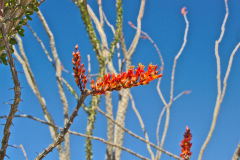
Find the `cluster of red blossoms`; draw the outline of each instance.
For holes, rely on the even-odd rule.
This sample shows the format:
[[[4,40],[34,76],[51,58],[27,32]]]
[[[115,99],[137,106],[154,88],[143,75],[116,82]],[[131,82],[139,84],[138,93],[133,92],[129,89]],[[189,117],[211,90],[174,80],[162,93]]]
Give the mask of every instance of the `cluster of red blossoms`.
[[[102,78],[98,78],[95,83],[93,79],[91,82],[91,94],[94,95],[98,95],[105,94],[107,91],[120,90],[123,88],[130,88],[141,85],[145,85],[149,83],[151,81],[158,78],[162,77],[162,75],[158,69],[157,71],[157,65],[155,65],[149,64],[147,71],[144,71],[144,65],[140,64],[139,64],[136,70],[133,66],[129,68],[127,72],[120,73],[116,75],[114,74],[107,74]],[[87,80],[87,76],[85,75],[85,71],[84,66],[81,62],[81,58],[80,53],[78,50],[78,46],[76,44],[75,50],[73,53],[73,57],[72,62],[74,66],[73,69],[74,73],[75,81],[78,87],[80,88],[81,92],[86,89]]]
[[[192,154],[191,150],[190,152],[192,144],[191,142],[190,144],[190,142],[192,138],[192,134],[190,133],[190,129],[188,127],[187,125],[186,130],[184,134],[184,138],[181,142],[180,147],[181,145],[181,152],[180,157],[184,160],[189,160]]]
[[[75,81],[78,87],[80,88],[81,92],[86,89],[87,80],[87,76],[85,75],[85,71],[84,64],[81,64],[81,58],[80,53],[78,49],[78,45],[75,46],[75,51],[73,51],[73,55],[72,62],[74,66],[73,69],[74,73]]]
[[[107,91],[120,90],[123,88],[131,88],[136,86],[149,84],[149,82],[158,78],[162,77],[162,74],[159,73],[159,70],[157,70],[157,65],[155,65],[149,64],[147,71],[143,71],[145,66],[141,64],[140,63],[134,73],[134,66],[130,67],[127,72],[120,73],[116,75],[114,74],[110,75],[112,74],[105,75],[103,78],[99,78],[94,84],[94,80],[92,80],[91,85],[92,93],[93,91],[94,95],[101,94],[105,94],[106,92]]]

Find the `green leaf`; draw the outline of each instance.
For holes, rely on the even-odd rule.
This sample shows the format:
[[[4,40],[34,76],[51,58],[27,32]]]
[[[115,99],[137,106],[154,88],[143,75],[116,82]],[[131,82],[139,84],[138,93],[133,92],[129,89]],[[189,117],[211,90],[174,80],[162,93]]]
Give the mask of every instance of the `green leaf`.
[[[2,38],[2,34],[0,32],[0,40]]]
[[[28,20],[32,20],[32,18],[28,15],[26,15],[26,17]]]
[[[8,63],[7,62],[7,58],[6,60],[7,54],[5,53],[3,53],[0,58],[0,63],[4,63],[2,64],[7,65]]]
[[[32,9],[36,12],[38,12],[40,10],[36,7],[35,7]]]
[[[34,13],[33,10],[27,10],[26,13],[26,15],[32,15]]]
[[[19,35],[23,37],[24,37],[24,29],[19,29],[18,32]]]
[[[5,59],[2,59],[2,61],[4,65],[8,65],[6,57]]]
[[[17,44],[17,42],[15,38],[11,38],[9,41],[9,43],[13,45]]]

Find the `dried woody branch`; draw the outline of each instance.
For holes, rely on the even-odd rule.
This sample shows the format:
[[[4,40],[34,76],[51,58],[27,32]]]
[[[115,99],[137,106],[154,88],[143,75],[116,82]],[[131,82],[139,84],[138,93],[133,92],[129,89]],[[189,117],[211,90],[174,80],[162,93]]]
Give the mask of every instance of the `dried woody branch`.
[[[97,111],[102,114],[110,120],[117,126],[123,130],[123,131],[136,138],[137,139],[138,139],[143,142],[150,145],[152,147],[160,151],[161,151],[167,155],[169,155],[169,156],[174,158],[177,159],[181,160],[181,158],[163,149],[152,143],[137,135],[131,131],[127,129],[119,123],[110,117],[99,108],[97,108]]]
[[[234,57],[240,46],[240,42],[236,45],[231,54],[228,63],[227,69],[222,83],[221,78],[221,66],[219,52],[219,44],[221,43],[223,36],[225,32],[225,28],[229,13],[228,2],[229,1],[225,0],[225,6],[226,12],[221,28],[221,32],[219,37],[217,41],[216,39],[215,46],[215,54],[217,65],[217,84],[218,92],[215,107],[213,115],[213,117],[210,129],[206,139],[204,142],[204,143],[201,148],[198,158],[198,160],[201,160],[203,156],[203,154],[211,138],[216,125],[216,123],[220,109],[221,104],[225,95],[226,90],[227,86],[227,81],[230,73],[233,60]],[[221,85],[223,82],[223,88],[222,85]]]
[[[17,111],[18,106],[21,100],[21,90],[20,83],[18,77],[18,75],[12,55],[8,41],[6,29],[6,27],[3,23],[3,26],[1,26],[1,30],[2,38],[4,42],[5,49],[7,53],[8,61],[10,68],[13,80],[14,86],[14,101],[11,105],[10,111],[4,127],[2,140],[1,143],[2,144],[0,152],[0,160],[4,160],[4,158],[6,155],[6,150],[8,146],[8,142],[10,135],[10,128],[12,124],[12,121]]]
[[[130,98],[132,103],[132,107],[135,113],[136,114],[142,129],[144,133],[145,138],[147,142],[146,146],[147,145],[148,152],[150,153],[151,157],[152,160],[154,160],[154,154],[149,143],[149,137],[147,133],[142,119],[141,116],[136,107],[135,104],[132,94],[130,92]]]
[[[43,25],[46,32],[48,36],[50,41],[51,51],[53,55],[53,60],[54,58],[55,64],[56,76],[57,84],[59,91],[60,98],[63,105],[64,117],[64,123],[65,125],[68,121],[68,116],[69,112],[68,109],[68,105],[66,97],[63,89],[62,82],[62,65],[60,59],[59,59],[55,44],[54,36],[49,27],[43,15],[40,10],[37,13],[38,16],[40,20]],[[65,139],[65,158],[66,160],[70,160],[70,138],[68,133],[67,132]]]
[[[139,158],[144,160],[148,160],[149,159],[145,157],[127,148],[120,146],[116,144],[111,143],[107,141],[102,138],[94,136],[90,136],[85,134],[70,130],[68,130],[69,133],[73,135],[79,136],[87,138],[89,138],[103,142],[105,144],[113,146],[121,149]],[[63,130],[64,129],[60,127],[53,124],[49,123],[46,121],[45,121],[33,116],[25,114],[21,114],[19,115],[15,115],[15,118],[27,118],[41,123],[46,125],[58,128],[59,130]],[[7,116],[0,116],[0,119],[9,117]]]
[[[165,113],[167,106],[164,106],[160,114],[159,115],[158,121],[157,125],[156,132],[157,145],[159,146],[160,145],[159,132],[162,119],[164,113]],[[175,97],[174,96],[173,103],[175,101],[182,96],[186,94],[189,94],[191,92],[189,91],[184,91],[180,93]]]
[[[20,146],[14,145],[8,145],[15,148],[20,148],[22,152],[25,159],[26,160],[28,160],[28,158],[25,150],[22,144],[18,145]],[[7,116],[3,116],[6,118],[7,118]],[[15,116],[16,118],[16,115]],[[2,116],[1,117],[2,119]]]
[[[56,140],[40,153],[35,159],[36,160],[40,160],[42,159],[57,146],[61,144],[64,140],[64,138],[69,129],[72,124],[74,119],[75,119],[78,114],[78,112],[83,103],[86,98],[90,93],[86,90],[84,90],[81,95],[79,101],[78,99],[78,103],[70,117],[68,121],[65,125],[63,129],[60,133],[56,139]]]
[[[14,54],[19,62],[20,62],[22,66],[28,83],[31,88],[38,99],[39,102],[42,108],[43,113],[46,120],[48,122],[52,124],[56,124],[55,123],[47,108],[46,103],[39,90],[35,79],[30,67],[29,63],[24,50],[21,38],[17,35],[16,38],[18,42],[19,48],[21,55],[22,56],[20,56],[15,48],[14,49]],[[57,138],[58,132],[57,128],[51,127],[49,127],[50,133],[53,140]],[[64,153],[63,149],[61,145],[60,145],[56,148],[58,148],[60,160],[61,159],[63,160],[64,156]]]
[[[165,105],[166,109],[166,116],[164,129],[163,134],[161,139],[160,148],[162,148],[165,141],[166,136],[167,134],[170,118],[170,109],[174,100],[173,95],[174,88],[175,74],[176,66],[177,62],[183,51],[185,47],[187,42],[187,38],[189,27],[189,22],[187,18],[187,14],[186,7],[183,7],[181,11],[181,12],[184,17],[185,22],[186,24],[184,36],[183,42],[181,47],[174,59],[173,68],[172,67],[171,82],[170,93],[170,97],[169,101],[167,105]],[[156,159],[160,159],[161,157],[161,151],[157,153]]]

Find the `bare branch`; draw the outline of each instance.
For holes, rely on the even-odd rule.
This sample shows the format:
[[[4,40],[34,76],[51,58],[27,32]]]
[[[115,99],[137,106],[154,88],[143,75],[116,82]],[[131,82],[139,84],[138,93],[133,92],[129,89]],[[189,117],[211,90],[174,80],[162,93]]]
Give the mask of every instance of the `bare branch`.
[[[151,146],[160,151],[161,151],[166,154],[169,155],[169,156],[179,160],[181,160],[181,158],[161,148],[157,146],[150,142],[148,142],[143,138],[139,136],[127,129],[119,123],[110,117],[99,108],[97,108],[97,111],[102,114],[109,119],[117,126],[119,127],[127,133],[132,136],[136,138],[145,143],[149,143],[150,145]]]
[[[139,154],[138,154],[135,152],[131,150],[121,146],[107,141],[101,138],[93,136],[86,135],[81,133],[73,132],[69,132],[72,134],[82,136],[84,137],[93,139],[98,140],[108,145],[110,145],[114,147],[118,148],[127,152],[143,160],[149,160],[149,159]]]
[[[147,142],[146,145],[147,143],[147,148],[151,156],[151,159],[154,160],[154,155],[149,144],[149,138],[145,128],[144,123],[139,112],[138,111],[135,105],[134,99],[133,98],[130,92],[130,98],[132,103],[132,107],[135,113],[136,114],[140,124],[145,136],[145,138]]]
[[[68,132],[73,135],[79,136],[87,138],[89,138],[103,142],[105,144],[110,145],[114,147],[116,147],[129,153],[139,158],[144,160],[148,160],[148,158],[142,156],[131,150],[126,148],[113,143],[107,141],[99,137],[87,135],[82,133],[80,133],[73,131],[69,130]],[[58,128],[60,130],[64,130],[58,126],[55,125],[47,122],[38,118],[32,116],[30,115],[22,114],[20,115],[15,115],[15,117],[22,118],[28,118],[44,124]],[[9,116],[0,116],[0,120],[2,118],[6,118]],[[14,146],[17,147],[19,146]]]
[[[183,51],[185,47],[187,42],[187,38],[189,27],[189,22],[187,18],[187,15],[186,14],[182,15],[184,16],[184,19],[186,24],[184,36],[184,40],[182,45],[178,53],[175,57],[174,60],[173,68],[172,69],[171,82],[170,97],[170,101],[173,101],[173,97],[174,85],[175,74],[176,66],[177,62]]]
[[[223,87],[220,101],[222,101],[225,95],[226,90],[227,86],[227,81],[231,70],[233,59],[240,46],[240,41],[235,47],[231,54],[228,64],[228,65],[225,75],[223,82]]]
[[[221,84],[221,66],[219,52],[219,44],[221,43],[223,36],[225,32],[225,28],[229,13],[228,5],[227,0],[224,0],[225,4],[225,7],[226,11],[225,15],[221,28],[220,36],[219,37],[217,41],[216,39],[215,46],[215,54],[217,65],[217,86],[218,92],[215,107],[213,115],[213,117],[210,129],[206,139],[203,144],[200,151],[198,158],[198,160],[201,160],[203,156],[203,154],[211,138],[216,125],[217,118],[220,110],[220,108],[223,98],[224,97],[227,85],[227,81],[231,68],[233,58],[236,52],[239,47],[239,44],[236,46],[230,57],[230,58],[224,80],[224,88],[222,91]]]
[[[161,64],[161,69],[162,67],[161,72],[163,70],[164,66],[164,61],[161,53],[159,48],[155,42],[153,40],[146,32],[142,31],[141,32],[142,36],[139,36],[143,39],[146,39],[150,41],[154,47],[156,51],[159,56]],[[128,22],[130,26],[136,30],[137,30],[137,28],[133,23],[129,21],[130,22]]]
[[[113,110],[112,99],[112,95],[113,94],[109,93],[105,95],[105,99],[106,109],[107,115],[113,119]],[[108,142],[113,143],[114,141],[114,123],[109,119],[107,119],[107,138]],[[112,160],[113,158],[113,146],[111,145],[107,145],[106,154],[106,160]]]
[[[95,14],[92,10],[90,6],[88,4],[87,6],[88,12],[89,14],[96,26],[96,28],[100,36],[102,44],[102,53],[104,58],[106,58],[108,66],[109,69],[111,73],[116,73],[116,70],[113,65],[112,61],[109,57],[108,44],[107,40],[106,35],[98,19]]]
[[[109,26],[113,33],[114,34],[115,34],[115,30],[113,26],[108,20],[105,14],[104,13],[103,11],[103,16],[105,23],[106,21],[107,26]]]
[[[157,145],[159,146],[160,145],[159,134],[160,127],[162,118],[164,114],[167,107],[168,106],[164,106],[159,116],[157,126],[156,133]],[[173,101],[175,101],[185,94],[188,94],[192,92],[189,91],[182,91],[184,92],[180,92],[176,97],[174,97]],[[157,155],[160,156],[159,155],[158,151],[156,155]],[[159,159],[159,157],[158,157],[155,159]]]
[[[116,121],[117,122],[123,126],[125,126],[125,118],[128,105],[129,97],[129,89],[123,89],[119,91],[119,95],[120,97],[118,103],[118,108],[117,112]],[[121,127],[117,126],[115,126],[114,135],[114,142],[115,144],[119,144],[121,146],[123,143],[124,136],[124,132]],[[115,152],[114,158],[117,160],[120,160],[121,154],[121,150],[120,150],[117,148],[115,148],[113,152]]]
[[[22,144],[19,145],[19,146],[23,153],[25,160],[28,160],[28,158],[25,150]]]
[[[79,98],[76,92],[68,82],[63,78],[62,77],[62,82],[66,85],[69,91],[74,95],[75,99],[78,99]]]
[[[161,140],[160,148],[162,148],[167,134],[169,124],[170,116],[170,107],[172,106],[173,100],[174,99],[173,96],[174,87],[175,75],[176,66],[177,62],[183,51],[185,47],[187,42],[187,38],[189,27],[189,22],[187,18],[187,14],[183,14],[186,25],[185,30],[183,42],[181,47],[177,55],[175,56],[172,70],[171,81],[170,94],[170,98],[169,102],[166,107],[166,117],[164,129],[163,134]],[[160,159],[161,157],[161,152],[159,152],[159,156],[158,154],[157,159]]]
[[[36,32],[33,30],[31,26],[27,25],[27,26],[32,33],[33,35],[41,46],[44,51],[44,52],[46,55],[48,59],[51,63],[54,68],[56,68],[56,66],[50,55],[45,46],[41,39],[37,36]]]
[[[78,112],[80,108],[84,102],[84,101],[86,98],[90,93],[88,90],[84,90],[86,91],[83,91],[76,107],[75,108],[68,121],[65,125],[64,128],[53,143],[51,144],[38,155],[35,160],[41,160],[43,158],[49,153],[57,146],[61,144],[64,140],[64,138],[69,129],[73,122],[75,118],[78,114]]]
[[[102,28],[104,24],[103,15],[102,4],[102,0],[97,0],[99,8],[100,22]]]
[[[55,43],[54,36],[49,27],[43,15],[40,10],[37,13],[38,16],[40,20],[43,25],[46,32],[49,38],[50,42],[51,49],[53,56],[54,62],[55,60],[56,70],[56,76],[57,84],[61,101],[63,105],[64,115],[64,123],[65,125],[68,121],[68,113],[69,115],[68,104],[67,99],[65,95],[61,81],[62,81],[62,65],[57,52]],[[65,139],[65,158],[66,160],[70,160],[70,138],[68,133],[67,132]]]
[[[16,38],[18,42],[19,48],[21,55],[21,56],[20,56],[15,48],[14,49],[14,54],[18,60],[21,64],[23,68],[27,81],[29,85],[38,99],[39,102],[42,108],[42,110],[44,114],[45,119],[50,123],[52,124],[56,124],[55,123],[52,117],[48,111],[45,100],[44,99],[41,95],[40,91],[39,90],[33,74],[30,67],[29,63],[24,50],[21,38],[18,36],[16,36]],[[49,127],[50,133],[53,140],[57,137],[58,133],[57,129],[53,127]],[[61,145],[58,146],[59,154],[60,158],[62,157],[63,159],[64,152],[63,154],[63,149]],[[20,57],[22,56],[22,58]]]
[[[140,8],[139,11],[137,21],[137,30],[134,38],[128,50],[128,57],[131,57],[133,54],[135,50],[138,43],[139,37],[140,39],[141,29],[141,22],[144,12],[145,4],[145,0],[141,0]]]
[[[25,150],[22,144],[18,145],[20,146],[14,145],[11,147],[20,148],[24,156],[25,160],[28,160],[28,158]],[[16,117],[16,116],[15,115],[15,117]]]

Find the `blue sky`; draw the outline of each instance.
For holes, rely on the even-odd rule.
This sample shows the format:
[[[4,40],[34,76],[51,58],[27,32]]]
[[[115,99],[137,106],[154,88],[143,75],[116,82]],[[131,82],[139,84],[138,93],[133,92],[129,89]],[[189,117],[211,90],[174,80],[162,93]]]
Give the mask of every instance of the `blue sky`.
[[[164,147],[168,151],[178,155],[181,151],[179,145],[187,124],[193,133],[192,159],[197,159],[201,147],[209,130],[217,94],[216,73],[216,60],[214,54],[214,48],[215,40],[220,36],[220,29],[225,13],[224,0],[218,0],[194,0],[176,0],[160,1],[154,0],[146,2],[145,13],[142,22],[142,29],[149,34],[159,47],[164,58],[165,68],[161,86],[162,91],[167,100],[169,100],[170,78],[174,56],[176,55],[182,44],[185,25],[184,19],[180,12],[182,7],[186,5],[188,12],[187,16],[190,24],[187,44],[177,64],[174,95],[186,90],[192,90],[191,94],[183,96],[172,105],[170,116],[170,124]],[[87,64],[87,54],[90,54],[92,62],[92,72],[97,74],[97,62],[82,21],[78,8],[69,0],[64,0],[60,3],[56,0],[46,0],[40,7],[55,37],[56,45],[59,56],[65,68],[71,71],[72,67],[71,58],[75,44],[79,44],[83,63]],[[238,50],[234,60],[228,82],[228,87],[221,108],[213,136],[205,152],[203,159],[210,160],[216,159],[221,160],[231,159],[237,145],[240,141],[240,128],[236,126],[240,119],[240,106],[239,91],[240,71],[239,67],[240,57]],[[49,110],[58,125],[63,126],[62,106],[58,94],[54,70],[44,54],[40,46],[26,27],[23,41],[28,58],[41,93],[45,99]],[[49,132],[48,127],[32,120],[16,118],[13,123],[9,144],[22,144],[25,148],[29,159],[33,159],[40,152],[52,141]],[[156,128],[157,120],[163,106],[156,89],[157,80],[148,85],[131,89],[136,106],[141,114],[151,141],[156,143]],[[230,54],[233,49],[240,39],[240,23],[239,19],[240,9],[240,2],[236,0],[229,0],[229,17],[226,27],[226,31],[219,49],[222,67],[222,80],[226,70]],[[19,107],[21,112],[44,119],[39,103],[26,81],[21,65],[17,61],[16,63],[22,88],[22,101]],[[9,67],[1,65],[0,70],[0,97],[1,115],[7,115],[10,105],[4,104],[13,98],[12,82]],[[123,1],[124,22],[122,26],[128,48],[135,32],[127,23],[131,20],[135,25],[140,3],[140,0]],[[132,64],[136,65],[140,62],[145,65],[151,63],[160,65],[160,60],[153,46],[146,40],[140,40],[132,59]],[[71,135],[71,160],[84,159],[84,138]],[[125,133],[124,146],[133,150],[145,156],[149,157],[145,144]],[[126,117],[126,127],[139,135],[143,136],[138,120],[130,105]],[[33,14],[33,20],[29,23],[43,41],[50,52],[49,41],[37,16]],[[98,113],[95,126],[94,135],[106,139],[106,119]],[[71,129],[85,134],[87,115],[81,110]],[[103,8],[110,22],[115,24],[115,1],[103,1]],[[105,153],[105,145],[97,141],[93,141],[94,160],[104,159]],[[24,160],[21,150],[9,147],[7,153],[10,159]],[[65,87],[71,113],[77,102]],[[69,74],[63,73],[64,78],[77,90],[73,77]],[[56,160],[58,155],[56,150],[47,156],[45,160]],[[113,97],[114,111],[116,116],[118,93],[114,92]],[[137,159],[128,153],[123,152],[122,159]],[[109,42],[113,39],[110,29],[105,27]],[[89,2],[95,12],[98,8],[95,1]],[[99,105],[101,109],[105,111],[104,98]],[[164,155],[161,159],[166,160],[172,159]],[[117,67],[117,60],[113,64]],[[5,123],[2,118],[0,124]],[[114,55],[114,61],[118,57]],[[4,131],[2,125],[0,131]]]

